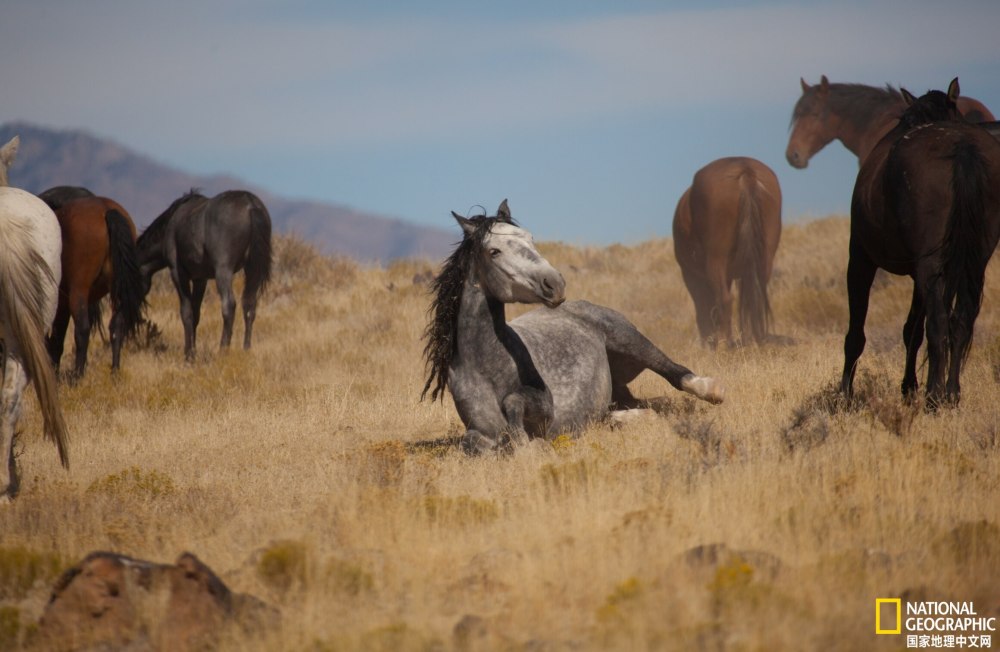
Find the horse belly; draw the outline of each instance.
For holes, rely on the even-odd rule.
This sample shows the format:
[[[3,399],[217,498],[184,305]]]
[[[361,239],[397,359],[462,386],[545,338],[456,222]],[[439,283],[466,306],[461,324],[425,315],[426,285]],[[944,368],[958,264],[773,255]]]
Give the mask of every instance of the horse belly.
[[[604,342],[601,336],[556,309],[543,308],[526,314],[509,324],[523,340],[541,377],[552,394],[554,413],[549,429],[550,435],[583,429],[588,423],[605,417],[611,403],[611,376]]]

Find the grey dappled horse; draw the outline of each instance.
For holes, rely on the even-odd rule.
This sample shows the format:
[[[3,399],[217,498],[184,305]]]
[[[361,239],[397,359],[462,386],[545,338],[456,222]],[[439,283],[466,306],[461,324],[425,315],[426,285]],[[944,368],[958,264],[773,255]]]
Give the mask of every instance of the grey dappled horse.
[[[523,443],[530,437],[547,437],[584,428],[589,423],[606,417],[611,409],[633,408],[640,405],[626,385],[642,371],[650,368],[676,388],[713,403],[722,403],[724,392],[721,384],[673,362],[617,311],[583,301],[564,302],[564,278],[536,251],[531,234],[513,223],[505,199],[495,217],[465,218],[453,213],[464,233],[463,241],[450,256],[434,283],[433,318],[427,329],[425,354],[430,371],[422,396],[430,390],[432,402],[442,395],[447,384],[466,429],[462,447],[471,454],[492,451],[508,442]],[[505,303],[543,303],[546,307],[533,310],[508,323],[505,318]]]
[[[14,449],[15,434],[22,409],[22,394],[29,381],[33,384],[41,410],[44,432],[56,445],[62,465],[68,469],[69,458],[67,426],[58,400],[56,377],[45,346],[45,334],[55,316],[61,270],[62,241],[59,224],[54,213],[41,199],[23,190],[7,187],[7,169],[13,162],[20,139],[16,136],[0,149],[0,379],[0,504],[8,502],[18,493],[18,479]]]
[[[181,317],[185,333],[185,356],[189,361],[194,358],[196,346],[196,331],[200,318],[201,305],[208,280],[215,278],[222,305],[223,325],[220,348],[228,348],[231,340],[236,302],[232,287],[234,273],[244,269],[245,284],[242,296],[242,306],[245,329],[243,348],[249,350],[258,299],[270,277],[272,264],[271,221],[267,209],[259,198],[248,191],[229,190],[209,199],[193,190],[176,200],[144,230],[137,241],[140,267],[148,290],[153,273],[169,266],[172,281],[179,296]]]

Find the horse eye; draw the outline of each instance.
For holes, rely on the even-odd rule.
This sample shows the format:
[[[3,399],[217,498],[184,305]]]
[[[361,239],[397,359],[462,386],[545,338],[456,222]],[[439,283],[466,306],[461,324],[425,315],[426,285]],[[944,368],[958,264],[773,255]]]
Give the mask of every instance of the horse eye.
[[[491,248],[489,252],[490,256],[493,258],[495,258],[501,255],[501,250],[496,248]]]

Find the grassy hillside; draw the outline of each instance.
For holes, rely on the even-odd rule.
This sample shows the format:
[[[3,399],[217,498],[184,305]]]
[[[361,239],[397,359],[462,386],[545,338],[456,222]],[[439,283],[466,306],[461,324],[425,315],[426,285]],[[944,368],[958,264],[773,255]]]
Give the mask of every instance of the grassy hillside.
[[[872,300],[855,410],[835,409],[830,388],[839,375],[846,319],[847,218],[831,218],[785,228],[771,288],[776,330],[792,343],[721,351],[702,349],[669,239],[595,250],[545,243],[539,248],[566,277],[569,299],[584,298],[621,310],[677,361],[727,383],[727,401],[719,408],[696,402],[647,371],[631,387],[639,397],[665,396],[658,409],[615,429],[598,423],[578,438],[536,443],[505,458],[470,459],[447,446],[417,445],[463,431],[452,404],[418,401],[424,378],[421,336],[429,303],[426,280],[436,262],[399,262],[382,270],[322,257],[298,240],[280,240],[276,277],[259,310],[253,351],[217,352],[220,323],[217,296],[210,290],[203,312],[197,363],[185,365],[175,297],[163,278],[154,291],[150,314],[162,333],[124,355],[122,375],[111,379],[109,351],[95,344],[87,378],[60,391],[72,433],[72,470],[61,470],[53,446],[42,440],[34,398],[28,400],[19,448],[23,492],[13,505],[0,508],[0,608],[8,642],[20,641],[41,613],[57,570],[100,548],[166,563],[188,549],[216,570],[234,590],[252,593],[281,608],[285,627],[268,638],[233,642],[232,649],[324,650],[527,649],[890,650],[906,646],[901,636],[874,636],[873,599],[902,595],[975,602],[981,612],[1000,609],[997,570],[1000,566],[1000,278],[993,264],[958,409],[930,415],[903,405],[898,394],[903,358],[901,331],[910,296],[910,280],[879,276]]]

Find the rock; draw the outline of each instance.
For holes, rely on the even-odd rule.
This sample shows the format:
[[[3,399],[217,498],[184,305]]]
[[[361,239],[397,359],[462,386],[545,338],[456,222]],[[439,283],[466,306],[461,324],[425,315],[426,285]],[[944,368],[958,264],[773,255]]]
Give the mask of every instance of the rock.
[[[259,633],[280,626],[280,613],[253,596],[232,593],[213,571],[193,554],[184,553],[172,564],[158,564],[108,552],[93,552],[58,580],[40,621],[37,633],[33,641],[40,649],[159,651],[203,650],[214,646],[225,632]]]

